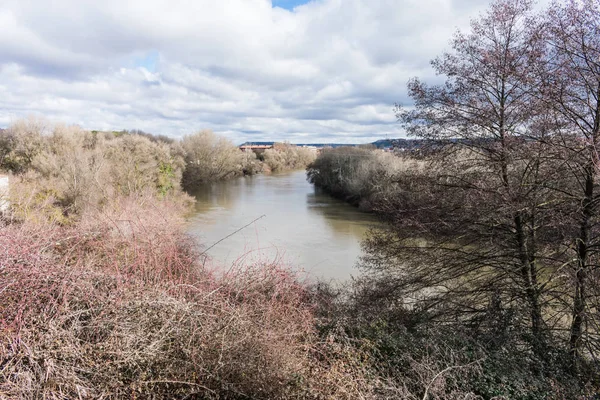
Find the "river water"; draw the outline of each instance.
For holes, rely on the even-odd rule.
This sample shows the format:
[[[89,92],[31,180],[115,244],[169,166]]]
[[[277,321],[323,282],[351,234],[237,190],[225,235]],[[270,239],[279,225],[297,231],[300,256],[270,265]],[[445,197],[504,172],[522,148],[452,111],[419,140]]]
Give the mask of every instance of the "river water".
[[[213,183],[200,188],[195,195],[197,200],[195,214],[190,218],[188,231],[199,239],[209,249],[207,253],[216,265],[227,267],[237,263],[281,261],[300,271],[305,271],[310,277],[328,280],[345,280],[359,273],[355,267],[361,252],[360,243],[369,228],[377,223],[372,215],[360,212],[353,207],[316,190],[307,182],[304,170],[289,173],[268,175],[260,175]]]

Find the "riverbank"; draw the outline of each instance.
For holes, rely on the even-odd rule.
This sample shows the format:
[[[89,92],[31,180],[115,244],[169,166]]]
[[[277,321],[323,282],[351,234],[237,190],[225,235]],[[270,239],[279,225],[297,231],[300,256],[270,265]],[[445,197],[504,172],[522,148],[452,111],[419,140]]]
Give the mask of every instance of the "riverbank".
[[[428,360],[435,361],[456,385],[439,398],[453,398],[464,390],[489,399],[499,395],[520,399],[575,398],[597,392],[600,385],[597,354],[598,325],[586,327],[585,336],[590,348],[574,359],[568,334],[572,320],[574,282],[578,269],[565,254],[572,254],[572,247],[554,234],[569,224],[576,235],[578,220],[564,219],[564,209],[554,214],[550,205],[570,203],[572,215],[579,215],[580,204],[548,190],[549,181],[566,190],[575,184],[553,161],[524,158],[550,152],[542,147],[552,145],[522,142],[513,150],[516,161],[506,169],[507,177],[503,182],[496,158],[486,159],[498,148],[491,141],[478,143],[483,147],[437,146],[436,151],[412,160],[409,155],[397,156],[367,149],[345,148],[324,151],[308,168],[309,179],[318,187],[364,210],[375,213],[383,223],[363,241],[364,254],[359,264],[362,274],[354,281],[351,289],[340,294],[344,300],[343,323],[353,339],[375,343],[373,352],[382,358],[380,367],[397,380],[414,380],[409,370],[397,366],[415,363],[415,370],[429,370]],[[588,277],[596,298],[598,275]],[[536,165],[536,174],[529,175],[531,165]],[[425,354],[419,352],[418,348],[428,348]],[[531,258],[523,257],[532,250]]]
[[[115,196],[146,190],[159,193],[164,196],[181,196],[183,191],[191,192],[205,183],[258,174],[264,171],[279,172],[303,168],[315,158],[316,153],[311,150],[284,143],[278,143],[258,157],[254,152],[243,152],[229,140],[206,130],[185,136],[180,140],[134,131],[105,132],[101,131],[87,131],[78,127],[51,123],[41,118],[31,118],[15,121],[8,129],[0,131],[0,171],[12,174],[11,195],[15,204],[38,210],[46,209],[46,217],[60,219],[62,223],[68,223],[69,217],[75,217],[87,208],[93,208]],[[25,215],[30,211],[17,207],[12,210],[16,216]],[[34,191],[35,195],[30,200],[24,199]]]
[[[317,153],[309,149],[292,145],[288,143],[276,143],[272,148],[260,153],[255,153],[251,151],[242,151],[230,141],[209,131],[202,131],[197,133],[183,137],[180,143],[180,147],[183,151],[184,168],[182,175],[182,187],[189,193],[193,192],[199,187],[206,183],[235,178],[241,176],[250,176],[263,173],[280,172],[304,168],[315,159]]]
[[[319,332],[316,311],[319,300],[309,285],[281,261],[271,260],[237,264],[227,270],[218,271],[202,253],[202,246],[184,231],[184,216],[193,202],[180,186],[186,167],[185,153],[162,139],[133,134],[107,135],[64,126],[52,127],[30,120],[18,122],[9,130],[3,167],[11,170],[10,212],[0,223],[0,370],[0,397],[17,398],[204,398],[208,399],[367,398],[387,388],[372,366],[361,362],[361,352],[345,341],[343,332]]]
[[[413,229],[389,229],[414,220],[401,218],[417,211],[438,216],[461,209],[463,198],[420,190],[417,195],[382,198],[398,218],[380,232],[388,235],[368,237],[364,247],[372,257],[364,274],[339,285],[308,281],[281,258],[244,259],[219,269],[202,252],[213,244],[190,236],[184,218],[193,202],[181,187],[182,159],[176,148],[138,135],[107,138],[74,128],[56,127],[51,134],[31,136],[27,143],[38,147],[15,148],[9,158],[16,168],[10,190],[12,216],[0,223],[0,395],[10,398],[70,398],[355,399],[490,398],[501,395],[517,398],[573,398],[594,393],[599,386],[593,362],[582,361],[576,375],[570,372],[569,356],[556,335],[544,343],[544,357],[534,350],[521,303],[506,302],[506,297],[483,291],[490,301],[474,302],[475,291],[464,297],[463,275],[446,286],[458,286],[452,297],[435,302],[407,284],[426,284],[445,275],[448,267],[473,265],[468,262],[446,263],[457,247],[438,247],[429,259],[428,246],[414,245]],[[311,202],[311,195],[317,195],[306,183],[301,192],[289,191],[290,182],[261,176],[256,179],[269,185],[243,186],[238,195],[247,224],[264,211],[247,207],[249,196],[261,190],[271,197],[254,201],[272,214],[276,228],[299,231],[311,219],[306,216],[330,213],[322,200]],[[364,174],[350,186],[367,182],[372,193],[378,193],[382,168],[374,175],[365,174],[359,163],[339,163],[334,165]],[[411,179],[385,184],[385,193],[407,193]],[[302,239],[315,254],[320,248],[327,252],[328,238],[322,237],[311,243],[309,233]],[[335,228],[340,216],[335,211],[321,220]],[[482,309],[460,313],[457,300]],[[207,193],[208,197],[228,197],[227,190]],[[429,189],[429,175],[415,182]],[[286,217],[294,206],[298,221]],[[429,220],[416,228],[438,227]],[[407,260],[399,250],[410,245]],[[488,249],[482,245],[462,248],[469,250]],[[200,233],[207,221],[198,221]],[[374,253],[372,243],[383,244]]]
[[[372,212],[381,213],[382,210],[378,203],[384,202],[389,196],[394,196],[402,189],[397,182],[398,177],[407,172],[417,173],[425,168],[425,164],[422,160],[418,160],[407,157],[401,157],[375,149],[352,147],[341,147],[337,148],[324,150],[312,163],[307,166],[307,178],[314,186],[335,197],[341,199],[365,212]]]

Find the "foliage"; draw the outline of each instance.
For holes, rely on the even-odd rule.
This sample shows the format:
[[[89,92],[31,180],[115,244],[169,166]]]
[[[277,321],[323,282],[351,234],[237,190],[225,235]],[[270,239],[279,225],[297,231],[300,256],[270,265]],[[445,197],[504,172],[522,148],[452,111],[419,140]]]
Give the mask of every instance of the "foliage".
[[[325,149],[307,168],[307,176],[309,181],[319,188],[354,205],[360,205],[363,210],[372,210],[372,202],[376,196],[395,187],[393,180],[397,172],[420,168],[418,161],[397,157],[392,154],[372,149],[349,147],[340,147],[333,149]]]
[[[310,149],[293,145],[288,143],[275,143],[273,149],[268,149],[264,152],[263,157],[264,162],[272,172],[278,172],[290,170],[306,168],[316,157],[316,152]]]
[[[286,269],[269,263],[235,267],[224,273],[211,272],[194,242],[182,233],[181,209],[167,199],[157,202],[154,196],[121,197],[101,211],[89,209],[77,224],[67,227],[35,223],[0,227],[0,288],[3,298],[0,308],[0,394],[9,398],[142,398],[271,399],[372,398],[383,383],[365,367],[352,347],[319,340],[314,328],[314,308],[305,285]]]
[[[205,130],[192,135],[185,136],[181,141],[181,145],[183,152],[186,165],[183,177],[183,185],[186,190],[191,191],[202,183],[234,177],[242,174],[247,165],[250,165],[250,170],[255,171],[255,167],[252,166],[252,159],[249,159],[247,155],[241,152],[232,142],[225,138],[218,136],[211,131]]]

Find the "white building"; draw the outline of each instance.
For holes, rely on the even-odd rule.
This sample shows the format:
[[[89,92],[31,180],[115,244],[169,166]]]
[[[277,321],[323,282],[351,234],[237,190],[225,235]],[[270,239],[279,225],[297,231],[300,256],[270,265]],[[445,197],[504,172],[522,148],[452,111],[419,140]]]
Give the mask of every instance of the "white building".
[[[9,206],[9,177],[6,175],[0,174],[0,213],[5,212],[8,210]]]

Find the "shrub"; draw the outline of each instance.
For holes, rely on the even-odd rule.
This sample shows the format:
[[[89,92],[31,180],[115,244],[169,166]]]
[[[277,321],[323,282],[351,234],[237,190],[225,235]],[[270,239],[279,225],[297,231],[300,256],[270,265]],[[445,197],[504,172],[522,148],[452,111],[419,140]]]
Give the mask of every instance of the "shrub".
[[[43,136],[47,134],[49,129],[50,125],[47,121],[41,118],[29,117],[30,118],[18,120],[9,126],[9,128],[1,134],[0,138],[1,154],[1,160],[0,168],[17,173],[26,171],[32,163],[35,157],[41,150],[43,146]]]
[[[287,269],[268,263],[236,267],[224,272],[211,271],[192,240],[181,232],[180,206],[167,200],[158,201],[152,196],[130,196],[113,201],[113,207],[86,211],[78,223],[67,227],[50,224],[30,223],[0,227],[0,292],[4,298],[0,305],[0,393],[9,398],[231,398],[281,399],[286,398],[369,398],[381,384],[353,348],[336,340],[321,342],[315,332],[314,306],[305,285]]]
[[[14,177],[11,187],[11,201],[14,217],[22,219],[32,218],[41,219],[48,219],[61,223],[69,223],[78,218],[88,208],[100,208],[108,204],[117,196],[138,194],[150,191],[162,196],[181,197],[180,184],[183,165],[183,159],[177,155],[171,146],[163,142],[153,142],[144,137],[135,135],[124,135],[116,138],[98,133],[89,132],[73,126],[56,125],[50,135],[43,137],[39,148],[28,165],[28,170]]]
[[[417,170],[422,168],[421,163],[417,161],[398,157],[392,154],[367,148],[353,147],[342,147],[333,149],[325,149],[307,168],[307,176],[309,181],[319,188],[336,197],[341,198],[350,203],[369,211],[374,208],[373,203],[379,197],[383,197],[399,188],[395,182],[397,174],[409,170]]]
[[[181,145],[185,160],[185,170],[183,176],[183,185],[186,190],[193,191],[196,187],[202,183],[234,177],[242,174],[247,156],[242,152],[231,142],[226,138],[215,135],[212,131],[204,130],[192,135],[185,136],[181,141]]]
[[[546,359],[537,358],[526,339],[526,331],[517,328],[509,311],[497,315],[492,309],[485,318],[456,320],[450,318],[437,322],[432,320],[436,310],[426,310],[408,296],[404,298],[390,298],[386,290],[395,283],[377,281],[371,276],[363,276],[338,290],[320,283],[314,294],[320,299],[317,312],[320,334],[324,339],[331,338],[336,345],[346,347],[348,352],[368,361],[381,381],[386,383],[385,389],[379,388],[381,398],[424,399],[546,399],[585,398],[597,392],[599,385],[593,362],[588,363],[586,373],[578,376],[573,373],[567,352],[559,346],[548,346]]]
[[[106,143],[105,154],[110,166],[111,186],[124,195],[135,193],[151,188],[162,194],[175,193],[179,191],[184,163],[182,158],[173,152],[170,145],[159,141],[152,141],[144,136],[134,135],[126,135]]]
[[[275,143],[274,148],[265,150],[263,157],[265,163],[271,171],[276,172],[306,168],[316,158],[316,154],[313,150],[306,148],[297,146],[287,143]]]

